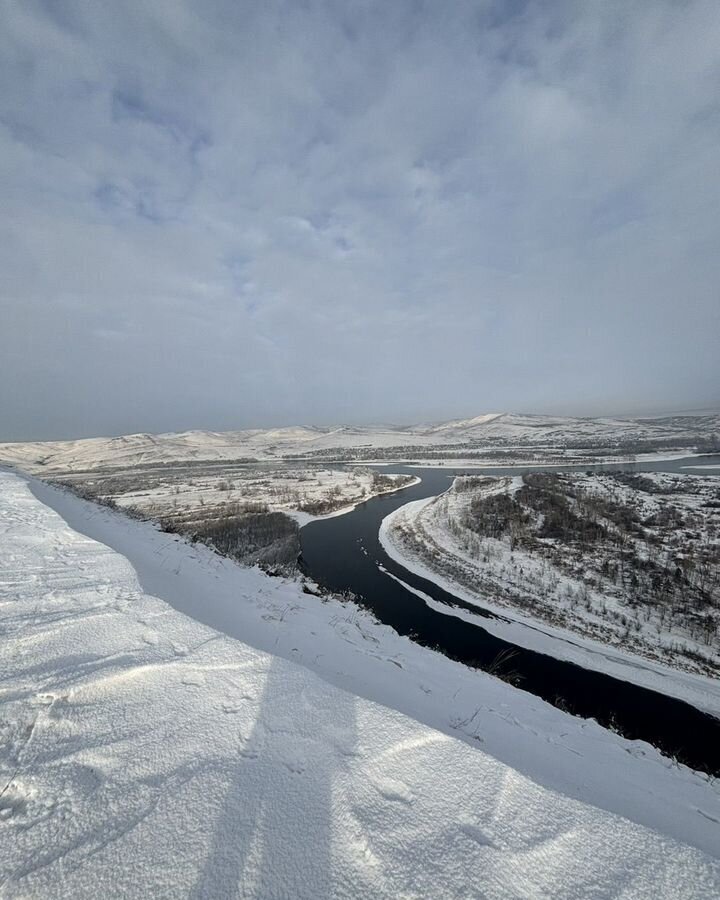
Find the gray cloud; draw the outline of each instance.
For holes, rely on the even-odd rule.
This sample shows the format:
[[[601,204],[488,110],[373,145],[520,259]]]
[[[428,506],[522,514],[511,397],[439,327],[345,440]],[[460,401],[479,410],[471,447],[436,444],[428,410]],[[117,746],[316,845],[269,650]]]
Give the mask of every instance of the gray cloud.
[[[3,199],[0,248],[0,408],[3,439],[316,421],[411,420],[501,410],[592,413],[671,409],[719,402],[720,280],[720,19],[715,1],[652,3],[302,3],[174,2],[95,4],[7,0],[0,8],[0,189]]]

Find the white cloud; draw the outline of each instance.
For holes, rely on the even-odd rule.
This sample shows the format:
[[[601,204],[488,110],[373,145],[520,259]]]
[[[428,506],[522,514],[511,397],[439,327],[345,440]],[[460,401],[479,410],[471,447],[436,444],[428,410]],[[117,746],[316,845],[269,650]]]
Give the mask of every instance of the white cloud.
[[[0,381],[4,438],[347,418],[408,419],[500,408],[584,412],[697,405],[718,400],[718,271],[720,19],[715,2],[635,4],[303,4],[190,3],[58,4],[7,0],[0,12],[0,189],[4,198],[0,247]]]

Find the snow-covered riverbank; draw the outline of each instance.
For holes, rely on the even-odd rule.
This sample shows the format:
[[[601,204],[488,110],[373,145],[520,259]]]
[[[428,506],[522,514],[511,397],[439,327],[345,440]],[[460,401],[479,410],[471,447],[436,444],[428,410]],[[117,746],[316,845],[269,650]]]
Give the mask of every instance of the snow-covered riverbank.
[[[499,618],[481,617],[460,608],[450,608],[423,594],[423,600],[436,610],[469,621],[514,644],[551,655],[687,701],[703,711],[720,716],[720,683],[715,679],[669,667],[657,661],[640,657],[584,635],[551,625],[523,611],[521,603],[499,603],[492,592],[472,591],[440,571],[437,562],[441,553],[443,563],[457,560],[471,572],[477,571],[476,582],[482,585],[482,575],[476,562],[470,559],[455,546],[453,535],[444,529],[442,516],[438,519],[436,498],[426,498],[401,506],[383,520],[380,530],[380,543],[388,556],[409,571],[435,584],[466,602],[496,614]],[[532,574],[532,562],[516,549],[515,564],[524,566],[526,573]],[[458,497],[450,490],[444,499],[455,502]],[[506,558],[513,559],[510,550],[505,547]]]
[[[390,487],[376,491],[369,496],[356,501],[331,512],[321,515],[315,515],[306,512],[295,510],[286,510],[286,515],[295,520],[298,524],[301,527],[314,521],[329,519],[348,514],[357,508],[360,504],[365,502],[372,497],[376,497],[394,493],[401,490],[411,487],[421,482],[421,478],[416,476],[407,480],[396,477],[398,476],[388,475],[387,478],[395,478],[398,482],[397,486]]]
[[[635,454],[608,454],[595,456],[553,448],[511,459],[498,454],[493,455],[492,450],[481,456],[449,455],[445,458],[410,462],[408,468],[439,468],[483,470],[496,468],[509,469],[525,469],[529,467],[590,467],[603,465],[631,467],[648,463],[677,461],[675,460],[700,457],[704,454],[695,451],[691,446],[680,451],[668,452],[659,451]],[[368,464],[387,465],[386,461]],[[699,465],[684,468],[707,468]]]
[[[15,475],[0,474],[0,615],[5,645],[0,664],[2,733],[0,825],[3,835],[0,887],[3,896],[83,897],[380,896],[545,896],[708,897],[720,890],[720,807],[717,784],[661,758],[649,745],[624,740],[590,722],[577,720],[512,687],[411,644],[346,604],[305,594],[298,585],[238,567],[206,550],[37,483],[33,491]],[[62,518],[37,498],[54,503]]]

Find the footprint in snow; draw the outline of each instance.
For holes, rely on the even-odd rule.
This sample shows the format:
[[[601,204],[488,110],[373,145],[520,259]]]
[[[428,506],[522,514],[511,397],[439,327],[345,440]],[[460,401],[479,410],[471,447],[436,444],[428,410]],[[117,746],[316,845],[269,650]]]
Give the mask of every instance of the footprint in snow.
[[[414,795],[410,788],[404,783],[400,781],[388,778],[379,778],[373,780],[374,786],[381,796],[388,801],[399,802],[410,804],[414,802]]]
[[[481,846],[487,846],[494,847],[495,845],[493,841],[477,826],[472,824],[466,823],[459,826],[462,833],[477,844]]]
[[[57,695],[50,693],[41,693],[43,692],[35,694],[37,702],[41,705],[46,706],[52,705],[57,698]]]
[[[256,759],[259,754],[258,746],[241,743],[239,750],[240,756],[246,759]]]
[[[15,783],[10,783],[0,797],[0,821],[7,821],[18,816],[22,816],[27,811],[27,797],[25,792],[19,784]]]
[[[60,719],[71,710],[72,704],[70,693],[66,694],[52,695],[52,700],[47,705],[47,717],[50,719]]]
[[[249,736],[241,729],[238,733],[238,741],[239,743],[238,752],[240,756],[246,759],[256,759],[259,755],[260,749],[257,734],[252,734],[253,740],[251,741]]]
[[[272,734],[285,734],[294,732],[292,721],[286,717],[278,716],[266,715],[263,722],[266,731]]]
[[[306,759],[300,754],[291,752],[287,752],[281,755],[280,759],[283,765],[293,774],[301,774],[305,771],[307,764]]]
[[[338,739],[333,741],[333,745],[336,751],[340,756],[348,758],[360,758],[364,756],[364,752],[362,747],[356,744],[351,740],[346,740]]]
[[[248,701],[254,700],[253,696],[249,694],[243,694],[237,698],[230,698],[224,701],[221,705],[223,712],[230,714],[238,713],[245,709]]]
[[[89,794],[94,792],[105,782],[106,778],[105,774],[99,767],[92,765],[80,764],[75,769],[73,774],[76,781],[82,787],[85,794]]]

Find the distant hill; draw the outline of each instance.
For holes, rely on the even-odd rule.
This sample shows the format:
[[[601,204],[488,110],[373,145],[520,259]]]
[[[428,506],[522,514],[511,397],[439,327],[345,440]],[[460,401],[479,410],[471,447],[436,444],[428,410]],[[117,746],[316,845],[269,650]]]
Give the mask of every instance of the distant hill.
[[[36,472],[51,472],[145,465],[275,459],[347,451],[377,449],[386,460],[397,447],[398,458],[411,456],[414,449],[443,448],[455,453],[463,449],[495,448],[574,449],[644,450],[674,446],[687,449],[702,441],[710,445],[720,432],[720,413],[644,418],[590,418],[490,413],[470,418],[437,423],[412,425],[334,426],[296,426],[223,432],[195,431],[154,435],[145,433],[83,440],[0,444],[0,461]]]

